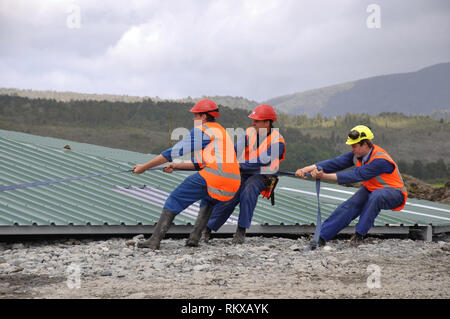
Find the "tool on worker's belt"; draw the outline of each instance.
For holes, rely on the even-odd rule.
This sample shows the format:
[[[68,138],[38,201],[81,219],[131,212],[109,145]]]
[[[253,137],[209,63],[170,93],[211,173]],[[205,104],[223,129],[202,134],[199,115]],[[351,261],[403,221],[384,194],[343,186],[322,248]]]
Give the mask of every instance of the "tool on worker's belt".
[[[264,182],[266,183],[267,187],[267,188],[262,191],[261,194],[264,197],[268,199],[270,198],[272,206],[275,204],[274,191],[279,179],[278,178],[276,175],[264,175]]]

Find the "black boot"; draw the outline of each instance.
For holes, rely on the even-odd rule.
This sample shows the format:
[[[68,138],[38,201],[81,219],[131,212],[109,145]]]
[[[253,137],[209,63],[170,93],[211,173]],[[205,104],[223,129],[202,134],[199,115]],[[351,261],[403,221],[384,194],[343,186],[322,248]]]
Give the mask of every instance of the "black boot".
[[[206,226],[209,219],[210,218],[213,207],[214,206],[207,205],[200,207],[200,208],[194,227],[194,228],[186,242],[186,246],[195,247],[199,246],[200,237],[201,239],[202,232]]]
[[[246,228],[238,227],[236,231],[236,232],[233,237],[232,244],[243,244],[245,240],[245,238]]]
[[[350,239],[349,243],[349,247],[357,247],[362,244],[363,244],[364,240],[364,236],[359,234],[360,233],[355,232],[355,233]]]
[[[210,228],[206,227],[203,232],[203,241],[206,243],[208,243],[211,238],[211,236],[212,230]]]
[[[149,239],[142,242],[138,242],[137,247],[142,248],[151,248],[152,250],[156,250],[160,248],[160,242],[164,237],[166,233],[170,227],[176,215],[175,213],[169,210],[163,209],[162,213],[158,222],[152,234],[152,235]]]

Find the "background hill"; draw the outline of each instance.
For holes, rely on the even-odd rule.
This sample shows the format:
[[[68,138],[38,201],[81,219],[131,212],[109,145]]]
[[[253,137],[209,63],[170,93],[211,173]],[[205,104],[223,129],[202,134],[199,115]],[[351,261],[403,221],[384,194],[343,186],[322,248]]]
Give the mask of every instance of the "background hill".
[[[19,131],[38,135],[54,137],[144,153],[158,153],[172,145],[171,133],[174,128],[191,129],[193,122],[189,110],[193,106],[193,102],[155,101],[149,99],[133,102],[114,102],[103,100],[73,100],[65,102],[54,99],[30,98],[11,95],[0,95],[0,129]],[[310,119],[304,115],[292,116],[279,113],[279,120],[276,124],[286,141],[287,156],[280,168],[291,171],[309,164],[336,156],[350,149],[344,144],[349,128],[359,124],[370,125],[375,134],[375,141],[388,151],[400,165],[401,172],[409,174],[426,181],[444,183],[450,178],[450,122],[443,120],[434,120],[427,116],[408,116],[396,113],[383,113],[378,115],[352,114],[330,118],[319,115]],[[226,128],[245,128],[251,125],[248,110],[231,108],[221,105],[220,123]]]
[[[22,96],[34,99],[38,98],[51,99],[66,102],[73,100],[86,100],[120,102],[141,102],[148,100],[155,102],[163,102],[194,103],[203,98],[209,98],[224,106],[249,110],[262,103],[271,104],[278,110],[289,115],[305,115],[309,117],[313,117],[320,113],[322,116],[331,117],[340,115],[360,113],[374,115],[386,112],[394,112],[409,115],[429,115],[435,119],[450,120],[450,63],[440,63],[415,72],[377,76],[321,88],[275,97],[262,102],[250,100],[244,97],[218,96],[189,97],[177,99],[167,99],[158,97],[118,95],[106,94],[90,94],[71,92],[20,90],[12,88],[0,88],[0,95]]]
[[[412,73],[384,75],[274,98],[264,102],[273,105],[280,110],[277,124],[287,143],[287,158],[282,164],[283,170],[294,170],[305,165],[332,157],[349,150],[344,141],[350,127],[360,124],[370,125],[375,134],[375,141],[388,151],[400,165],[401,172],[431,182],[445,183],[450,177],[450,62],[431,66]],[[188,112],[195,102],[205,97],[174,99],[120,95],[8,89],[0,89],[0,128],[72,140],[145,153],[158,153],[174,143],[170,138],[173,128],[192,128],[192,119]],[[251,125],[248,115],[250,110],[260,103],[243,97],[221,96],[209,96],[221,106],[220,122],[227,128],[245,128]]]
[[[435,110],[435,116],[448,116],[444,111],[443,115],[437,110],[450,110],[450,63],[443,63],[431,66],[415,72],[398,74],[383,75],[322,88],[272,98],[264,102],[273,105],[278,109],[288,114],[314,116],[319,113],[328,116],[343,115],[347,113],[357,113],[378,114],[384,112],[395,112],[407,114],[422,114],[431,115]]]
[[[164,99],[166,98],[143,96],[145,97],[124,95],[102,94],[79,93],[75,92],[63,92],[47,90],[16,89],[14,88],[0,88],[0,95],[4,95],[24,97],[32,99],[53,99],[57,101],[67,102],[72,101],[98,101],[121,102],[129,103],[136,102],[142,102],[146,100],[150,100],[154,102],[168,102],[189,103],[193,104],[202,99],[208,98],[213,100],[218,104],[230,107],[251,110],[259,104],[258,102],[247,99],[243,97],[221,96],[215,96],[189,97],[177,99]]]

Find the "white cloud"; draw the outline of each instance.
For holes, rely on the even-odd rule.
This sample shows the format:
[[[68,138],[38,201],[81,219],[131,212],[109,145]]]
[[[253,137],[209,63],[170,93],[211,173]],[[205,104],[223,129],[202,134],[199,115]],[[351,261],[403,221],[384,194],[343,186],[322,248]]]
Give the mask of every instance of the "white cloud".
[[[215,0],[127,1],[125,6],[123,1],[23,1],[3,0],[0,5],[0,40],[4,49],[0,51],[0,87],[12,87],[50,89],[147,96],[176,97],[210,95],[229,95],[242,96],[261,101],[275,96],[385,73],[412,71],[434,63],[445,62],[448,57],[450,39],[449,26],[450,6],[444,1],[379,1],[382,17],[382,29],[370,30],[366,28],[367,6],[371,1],[348,0],[344,1],[252,0]],[[73,30],[67,27],[68,7],[74,3],[79,6],[81,14],[81,27]]]

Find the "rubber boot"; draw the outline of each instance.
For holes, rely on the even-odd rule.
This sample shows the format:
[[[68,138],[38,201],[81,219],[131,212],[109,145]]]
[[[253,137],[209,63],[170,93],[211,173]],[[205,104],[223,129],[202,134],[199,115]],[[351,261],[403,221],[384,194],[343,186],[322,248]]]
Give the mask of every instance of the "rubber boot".
[[[203,232],[203,241],[206,243],[208,243],[211,237],[212,230],[210,228],[206,227]]]
[[[175,213],[169,210],[163,209],[162,213],[158,222],[154,230],[152,235],[149,239],[142,242],[138,242],[137,247],[142,248],[150,248],[153,250],[158,250],[160,247],[160,243],[163,238],[170,227],[176,215]]]
[[[195,247],[199,246],[200,237],[201,239],[202,232],[205,228],[209,219],[210,218],[213,207],[209,205],[201,206],[194,226],[194,228],[186,242],[186,246]]]
[[[352,235],[349,241],[349,247],[352,248],[358,247],[360,245],[364,243],[364,236],[360,235],[359,233],[355,232],[356,233]]]
[[[236,231],[236,232],[233,237],[232,244],[243,244],[245,240],[245,238],[246,228],[238,227]]]

